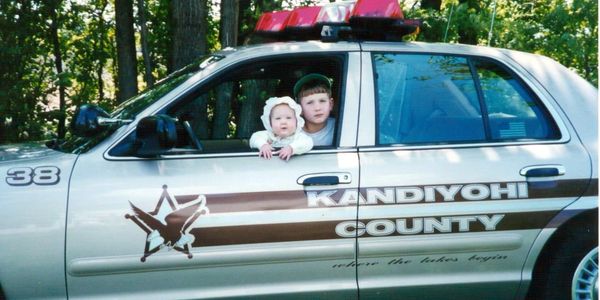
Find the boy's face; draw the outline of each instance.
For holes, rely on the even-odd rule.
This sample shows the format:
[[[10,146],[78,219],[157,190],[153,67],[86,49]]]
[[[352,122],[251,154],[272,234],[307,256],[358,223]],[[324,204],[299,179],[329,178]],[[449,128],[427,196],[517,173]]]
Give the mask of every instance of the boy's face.
[[[272,108],[270,116],[270,121],[273,132],[274,135],[281,138],[285,138],[290,136],[294,134],[297,126],[297,122],[294,110],[286,104],[280,104]]]
[[[318,125],[325,124],[330,115],[333,108],[333,101],[331,97],[329,97],[327,93],[317,93],[305,96],[300,99],[300,103],[302,108],[302,112],[305,122],[311,125]]]

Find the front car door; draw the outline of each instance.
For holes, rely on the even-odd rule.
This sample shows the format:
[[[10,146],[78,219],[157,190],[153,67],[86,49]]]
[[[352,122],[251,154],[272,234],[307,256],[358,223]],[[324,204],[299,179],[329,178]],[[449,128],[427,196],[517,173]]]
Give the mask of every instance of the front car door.
[[[519,75],[518,68],[501,62],[502,57],[494,51],[469,48],[450,50],[435,45],[426,49],[422,43],[387,47],[364,44],[363,67],[359,145],[361,176],[361,198],[355,231],[358,235],[358,280],[361,299],[399,298],[404,299],[514,299],[521,282],[521,272],[528,254],[537,236],[561,210],[584,192],[590,178],[590,162],[586,152],[550,99],[545,98],[539,88]]]
[[[210,67],[210,75],[195,75],[185,83],[190,88],[182,89],[149,114],[166,114],[181,121],[176,147],[168,153],[155,158],[138,158],[131,150],[135,143],[135,128],[122,129],[120,138],[103,144],[80,156],[72,176],[67,227],[67,281],[69,296],[75,298],[95,296],[140,299],[270,297],[277,299],[305,297],[353,299],[357,297],[355,267],[334,267],[355,260],[355,238],[340,239],[335,230],[338,223],[355,219],[357,206],[329,207],[317,205],[317,198],[323,189],[358,189],[358,157],[355,149],[356,133],[358,104],[359,53],[297,45],[264,45],[249,51],[232,53]],[[248,148],[248,138],[255,130],[261,130],[259,117],[267,97],[290,95],[294,83],[301,75],[318,72],[334,79],[337,119],[335,145],[318,148],[285,162],[277,158],[266,160],[258,157],[258,152]],[[358,47],[349,43],[344,50]],[[325,185],[308,186],[311,181]],[[335,176],[339,181],[327,181]]]

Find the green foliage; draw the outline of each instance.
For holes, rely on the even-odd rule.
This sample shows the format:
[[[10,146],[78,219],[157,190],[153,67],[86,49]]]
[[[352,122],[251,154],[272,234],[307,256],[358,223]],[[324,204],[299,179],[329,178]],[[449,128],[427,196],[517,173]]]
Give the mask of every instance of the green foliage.
[[[93,102],[105,106],[114,106],[114,94],[111,90],[111,83],[107,83],[103,77],[108,69],[114,47],[110,38],[113,34],[114,22],[110,19],[111,11],[107,0],[93,0],[84,5],[72,3],[71,9],[66,12],[70,22],[65,31],[65,38],[62,42],[66,56],[70,59],[66,60],[67,65],[69,82],[71,106],[75,107],[85,103]]]
[[[75,107],[83,103],[96,103],[111,111],[115,106],[116,50],[113,0],[15,0],[0,2],[0,143],[47,139],[56,128],[58,117],[71,114]],[[592,83],[598,85],[598,5],[596,1],[584,0],[443,0],[440,10],[419,8],[420,0],[399,0],[407,18],[420,18],[424,22],[420,33],[406,39],[433,42],[466,43],[513,49],[549,56],[575,71]],[[153,75],[157,80],[166,77],[171,41],[169,10],[170,0],[145,0],[149,50],[152,60]],[[240,0],[239,37],[238,44],[242,44],[251,34],[260,14],[266,11],[290,8],[294,5],[311,5],[320,1],[314,0],[293,1],[289,0]],[[207,50],[216,51],[221,48],[218,38],[219,21],[218,16],[219,0],[207,0],[210,11],[207,26]],[[55,12],[58,17],[58,32],[64,72],[57,74],[50,30],[50,12]],[[67,112],[57,111],[58,91],[60,86],[66,87]],[[141,79],[143,70],[140,54],[138,71]],[[491,36],[489,29],[494,21]]]
[[[42,138],[44,134],[44,126],[46,122],[41,115],[43,111],[43,105],[49,101],[45,96],[51,85],[48,77],[52,71],[52,62],[48,57],[48,53],[51,53],[51,47],[46,38],[45,34],[47,30],[44,23],[42,5],[39,1],[23,1],[19,2],[7,1],[0,1],[0,138],[0,142],[10,142]]]
[[[411,7],[404,5],[406,18],[421,18],[424,24],[420,34],[415,39],[414,35],[408,39],[430,42],[445,42],[484,45],[512,49],[549,56],[575,71],[594,85],[598,85],[598,5],[596,1],[582,0],[573,0],[569,1],[557,0],[532,1],[500,0],[465,1],[448,0],[443,2],[441,10],[421,9],[417,6]],[[489,33],[493,18],[493,24],[491,38]],[[494,14],[494,3],[496,9]]]
[[[168,6],[169,8],[169,0],[146,0],[146,13],[148,32],[149,30],[148,40],[150,53],[153,63],[154,77],[159,79],[168,76],[167,71],[170,43],[170,39],[168,38],[171,34],[169,23]]]

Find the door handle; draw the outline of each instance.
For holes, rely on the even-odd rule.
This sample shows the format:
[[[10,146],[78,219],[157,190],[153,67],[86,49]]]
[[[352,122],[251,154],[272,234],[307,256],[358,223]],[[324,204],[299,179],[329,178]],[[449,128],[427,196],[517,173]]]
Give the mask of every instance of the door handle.
[[[564,166],[560,165],[540,165],[536,166],[529,166],[524,168],[520,170],[520,175],[527,177],[546,177],[561,176],[565,174],[565,170]]]
[[[307,174],[302,176],[298,178],[297,183],[301,185],[308,186],[332,185],[345,184],[351,183],[352,179],[351,174],[346,172],[338,172],[334,173],[323,173]]]

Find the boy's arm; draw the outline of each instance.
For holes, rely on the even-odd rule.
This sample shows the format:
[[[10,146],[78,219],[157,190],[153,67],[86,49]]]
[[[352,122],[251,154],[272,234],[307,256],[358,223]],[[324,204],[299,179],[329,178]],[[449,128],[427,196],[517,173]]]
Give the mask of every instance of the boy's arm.
[[[311,138],[303,132],[298,132],[297,134],[296,132],[296,136],[294,139],[289,145],[293,150],[293,155],[298,155],[303,154],[311,150],[313,146],[313,142]]]
[[[263,145],[268,143],[269,139],[268,135],[266,130],[262,131],[260,131],[253,133],[249,141],[249,146],[252,148],[260,149]]]

